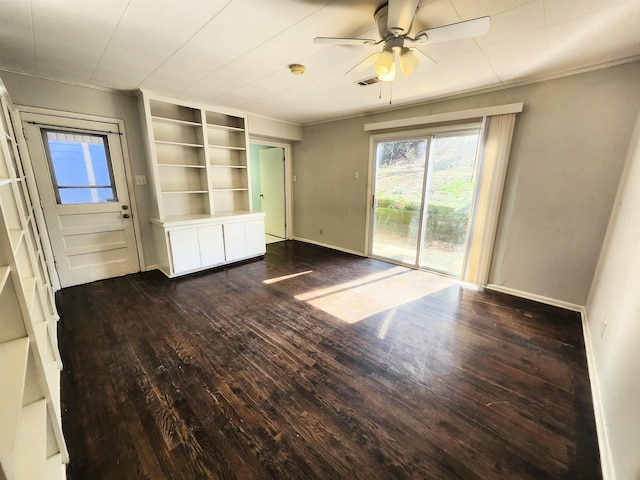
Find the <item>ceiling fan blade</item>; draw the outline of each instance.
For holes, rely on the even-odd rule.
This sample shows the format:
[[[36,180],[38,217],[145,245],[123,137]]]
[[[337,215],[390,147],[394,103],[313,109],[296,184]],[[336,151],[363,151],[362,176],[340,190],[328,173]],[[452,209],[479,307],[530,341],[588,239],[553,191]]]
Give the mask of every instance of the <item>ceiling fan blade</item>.
[[[416,12],[419,0],[388,0],[387,27],[388,31],[397,36],[408,33],[413,22]]]
[[[420,62],[420,63],[416,71],[421,73],[427,70],[431,66],[437,64],[434,60],[419,49],[414,47],[410,49],[416,54],[416,55]]]
[[[329,37],[314,37],[314,43],[319,44],[347,45],[374,45],[380,42],[376,41],[378,40],[370,39],[351,38]]]
[[[490,17],[486,16],[470,20],[425,30],[421,31],[416,34],[414,42],[424,44],[438,43],[442,42],[481,36],[486,34],[490,27]]]
[[[380,53],[380,51],[369,56],[359,63],[346,72],[345,71],[345,75],[350,74],[348,73],[359,71],[365,69],[370,66],[374,64],[378,57]]]

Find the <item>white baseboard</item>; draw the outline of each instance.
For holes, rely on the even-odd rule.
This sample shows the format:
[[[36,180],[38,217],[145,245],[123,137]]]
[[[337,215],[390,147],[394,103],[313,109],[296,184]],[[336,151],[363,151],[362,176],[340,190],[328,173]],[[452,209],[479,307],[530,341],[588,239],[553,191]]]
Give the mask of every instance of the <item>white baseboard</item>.
[[[591,389],[595,420],[598,439],[603,480],[615,480],[616,477],[611,454],[608,431],[602,400],[595,359],[588,322],[586,309],[583,307],[581,311],[582,324],[585,346]]]
[[[486,289],[508,294],[514,296],[531,300],[541,303],[562,308],[573,311],[582,312],[584,308],[584,306],[568,302],[522,291],[494,284],[488,284]]]
[[[156,264],[152,264],[150,265],[146,265],[142,271],[147,271],[158,270],[159,268],[160,267]]]
[[[323,243],[308,239],[294,236],[293,240],[299,241],[316,245],[332,249],[359,256],[364,257],[365,253],[352,250],[346,249],[332,245]]]

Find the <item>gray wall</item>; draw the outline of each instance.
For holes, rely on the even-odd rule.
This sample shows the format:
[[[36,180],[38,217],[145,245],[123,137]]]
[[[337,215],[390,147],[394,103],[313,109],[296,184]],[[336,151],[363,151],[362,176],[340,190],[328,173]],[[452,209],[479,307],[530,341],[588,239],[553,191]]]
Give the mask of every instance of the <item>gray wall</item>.
[[[133,175],[147,175],[146,160],[142,141],[137,101],[136,97],[109,91],[74,85],[0,70],[0,74],[14,104],[77,113],[115,118],[123,120],[127,144],[127,149]],[[134,186],[139,225],[140,225],[145,264],[153,266],[156,262],[154,242],[149,219],[151,202],[150,195],[150,185],[145,186]]]
[[[525,112],[518,114],[489,282],[516,291],[579,305],[585,304],[628,148],[635,119],[640,108],[640,61],[610,68],[549,81],[394,111],[305,127],[303,131],[304,141],[294,145],[294,214],[295,236],[356,252],[365,252],[369,136],[362,128],[367,123],[518,102],[525,102]],[[354,171],[360,171],[360,179],[354,179]]]
[[[586,336],[592,348],[592,362],[590,366],[592,389],[596,397],[595,407],[596,415],[606,427],[600,429],[601,451],[605,453],[603,464],[611,479],[640,479],[640,456],[637,449],[640,444],[640,416],[638,412],[638,400],[640,396],[640,376],[637,369],[640,364],[640,350],[637,344],[640,337],[640,298],[637,293],[640,279],[640,121],[639,116],[634,140],[629,151],[628,159],[602,252],[586,308],[587,325],[588,331]]]

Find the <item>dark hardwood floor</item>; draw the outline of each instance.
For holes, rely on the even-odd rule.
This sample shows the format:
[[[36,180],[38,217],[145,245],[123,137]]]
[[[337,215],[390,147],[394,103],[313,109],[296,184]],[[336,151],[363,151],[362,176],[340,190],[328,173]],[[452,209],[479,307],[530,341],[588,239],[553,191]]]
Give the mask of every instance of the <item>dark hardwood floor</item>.
[[[155,271],[64,289],[59,296],[61,316],[59,335],[65,369],[62,378],[63,423],[71,458],[68,470],[70,480],[137,479],[601,479],[599,457],[580,318],[578,314],[503,295],[464,289],[448,279],[297,242],[270,244],[265,259],[228,268],[170,280]]]

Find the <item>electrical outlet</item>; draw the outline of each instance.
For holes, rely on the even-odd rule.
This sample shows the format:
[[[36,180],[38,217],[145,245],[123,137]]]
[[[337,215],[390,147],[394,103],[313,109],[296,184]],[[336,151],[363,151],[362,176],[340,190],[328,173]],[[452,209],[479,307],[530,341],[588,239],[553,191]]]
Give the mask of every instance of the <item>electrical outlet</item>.
[[[297,176],[295,175],[293,175],[293,182],[296,182],[297,180]]]
[[[138,185],[147,185],[147,179],[146,175],[135,175],[135,184]]]
[[[357,170],[354,174],[354,178],[357,179],[359,179],[359,173]]]

